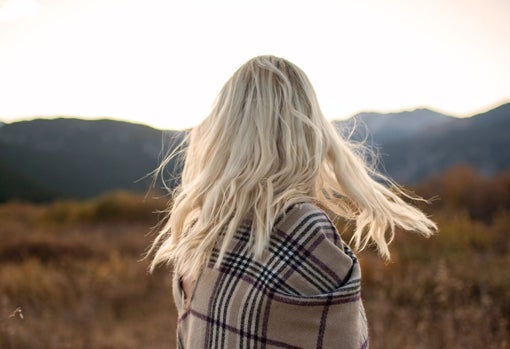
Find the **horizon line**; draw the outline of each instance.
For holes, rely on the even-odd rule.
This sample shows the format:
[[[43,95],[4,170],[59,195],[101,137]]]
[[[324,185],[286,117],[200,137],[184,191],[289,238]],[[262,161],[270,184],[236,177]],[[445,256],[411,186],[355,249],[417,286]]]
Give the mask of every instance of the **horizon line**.
[[[190,129],[192,127],[184,128],[164,128],[148,123],[144,123],[143,121],[134,119],[127,119],[122,117],[110,115],[92,115],[70,114],[43,114],[39,115],[21,116],[12,120],[5,120],[0,116],[0,124],[6,125],[21,122],[27,122],[37,120],[75,119],[89,121],[93,121],[108,120],[124,122],[133,124],[144,125],[155,129],[166,130],[173,130],[182,131]],[[370,113],[384,115],[397,114],[409,112],[414,112],[420,110],[427,110],[441,114],[450,117],[458,119],[464,119],[473,117],[477,115],[483,114],[497,108],[510,103],[510,98],[506,98],[501,101],[495,103],[490,106],[478,109],[477,111],[467,114],[452,114],[444,111],[439,108],[433,108],[425,105],[421,105],[413,107],[398,109],[380,111],[382,110],[367,109],[351,114],[345,117],[340,117],[326,118],[332,122],[344,120],[347,120],[361,114]]]

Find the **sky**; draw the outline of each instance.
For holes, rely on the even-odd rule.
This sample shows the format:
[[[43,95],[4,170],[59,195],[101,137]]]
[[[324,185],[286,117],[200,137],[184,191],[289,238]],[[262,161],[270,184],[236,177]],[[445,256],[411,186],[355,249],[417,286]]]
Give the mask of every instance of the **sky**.
[[[324,114],[328,119],[342,119],[362,111],[391,112],[426,107],[454,116],[465,117],[484,111],[510,100],[510,1],[506,0],[249,0],[180,0],[0,0],[0,121],[7,122],[43,117],[72,116],[87,118],[115,118],[167,129],[182,129],[194,126],[206,117],[219,90],[236,69],[254,55],[274,54],[292,61],[303,69],[314,85]]]

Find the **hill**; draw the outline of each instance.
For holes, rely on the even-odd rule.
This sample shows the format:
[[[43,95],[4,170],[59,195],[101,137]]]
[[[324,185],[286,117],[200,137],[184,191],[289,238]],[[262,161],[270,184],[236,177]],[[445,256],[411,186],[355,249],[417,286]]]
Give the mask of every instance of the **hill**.
[[[336,128],[344,132],[355,131],[353,137],[358,140],[362,140],[366,139],[373,144],[380,144],[392,141],[408,139],[415,136],[425,130],[440,127],[445,127],[459,119],[439,113],[432,110],[423,108],[410,111],[391,113],[363,112],[343,121],[335,121]]]
[[[144,192],[149,188],[150,179],[139,180],[156,168],[161,158],[162,149],[171,150],[183,138],[184,132],[158,130],[147,126],[109,120],[86,120],[61,118],[53,120],[37,120],[11,123],[0,126],[0,202],[16,198],[34,201],[49,200],[58,197],[70,197],[81,198],[92,197],[108,191],[125,190]],[[363,139],[380,154],[381,170],[400,183],[412,184],[441,173],[455,165],[466,163],[485,175],[492,176],[510,167],[510,102],[487,112],[463,119],[456,118],[425,109],[390,114],[362,113],[351,119],[334,123],[342,134],[352,133],[355,140]],[[168,173],[174,174],[175,180],[170,182],[170,187],[177,183],[180,171],[174,161],[168,165]]]
[[[35,202],[47,201],[58,197],[57,193],[24,176],[24,175],[0,164],[0,202],[4,202],[13,199]]]
[[[0,165],[22,175],[26,180],[41,186],[61,197],[91,197],[107,191],[122,189],[136,191],[145,191],[148,187],[148,180],[140,180],[157,166],[162,145],[169,142],[180,133],[171,131],[165,132],[141,125],[109,120],[96,120],[96,121],[60,118],[53,120],[35,120],[6,124],[0,128]],[[19,196],[11,186],[9,197]],[[4,192],[7,184],[3,182]]]
[[[455,165],[462,164],[468,164],[487,176],[492,176],[510,167],[510,133],[510,102],[489,111],[466,118],[455,118],[424,109],[419,109],[412,112],[408,112],[389,114],[361,114],[345,121],[337,121],[336,125],[344,135],[351,133],[354,140],[363,140],[380,154],[381,170],[399,182],[408,183],[417,183],[431,176],[436,175]]]

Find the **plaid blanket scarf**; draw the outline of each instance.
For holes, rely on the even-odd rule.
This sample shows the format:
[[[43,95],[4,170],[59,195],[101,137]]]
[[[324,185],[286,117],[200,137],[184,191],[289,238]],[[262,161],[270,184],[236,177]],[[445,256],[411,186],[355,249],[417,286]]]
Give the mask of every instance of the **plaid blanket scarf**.
[[[174,275],[174,297],[178,312],[177,343],[179,348],[368,348],[368,337],[365,313],[360,296],[360,269],[356,258],[347,245],[342,242],[334,226],[325,213],[313,204],[306,203],[293,206],[275,222],[268,249],[261,259],[253,259],[248,244],[250,229],[248,224],[241,227],[235,235],[219,268],[213,268],[219,252],[214,251],[210,261],[201,273],[189,301],[184,298],[179,276]]]

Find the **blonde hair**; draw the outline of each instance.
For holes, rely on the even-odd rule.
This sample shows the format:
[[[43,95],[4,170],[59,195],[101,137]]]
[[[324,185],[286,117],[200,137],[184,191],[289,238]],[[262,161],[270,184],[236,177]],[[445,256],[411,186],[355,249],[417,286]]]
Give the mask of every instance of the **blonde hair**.
[[[260,256],[268,244],[275,218],[291,205],[300,202],[313,202],[339,216],[356,222],[352,242],[359,251],[373,242],[381,255],[389,259],[388,243],[393,239],[396,226],[428,236],[436,230],[436,225],[419,210],[405,202],[401,197],[411,197],[392,182],[371,168],[355,150],[354,145],[341,137],[322,114],[312,85],[302,70],[284,59],[272,56],[259,56],[250,60],[238,69],[221,90],[208,117],[188,134],[181,186],[176,191],[167,221],[161,228],[149,252],[153,257],[151,270],[160,263],[172,263],[179,275],[197,275],[209,258],[216,243],[220,242],[218,266],[238,227],[246,221],[251,221],[250,241],[254,256]],[[168,157],[157,170],[162,171]]]

